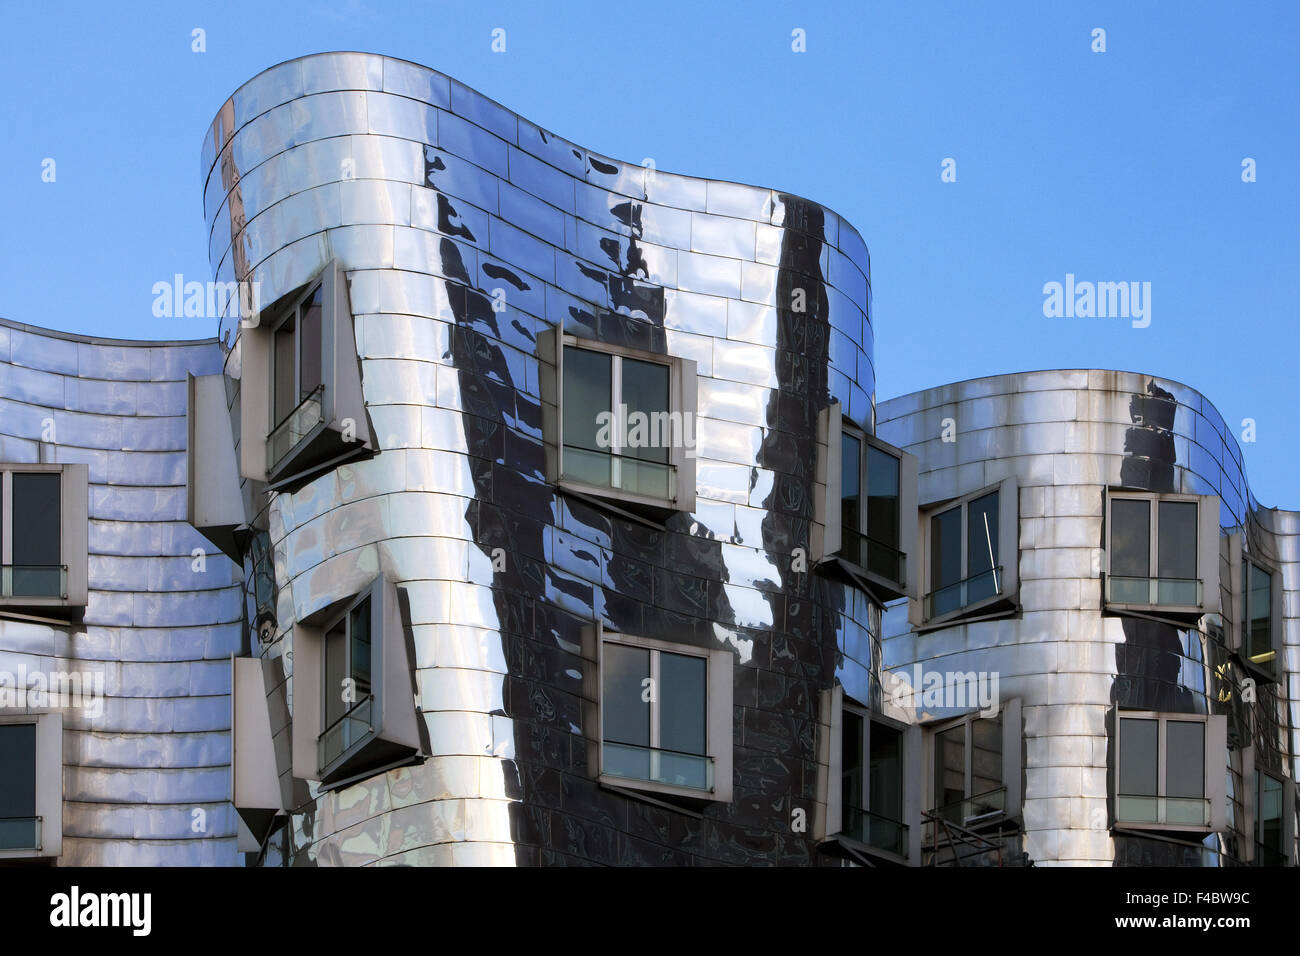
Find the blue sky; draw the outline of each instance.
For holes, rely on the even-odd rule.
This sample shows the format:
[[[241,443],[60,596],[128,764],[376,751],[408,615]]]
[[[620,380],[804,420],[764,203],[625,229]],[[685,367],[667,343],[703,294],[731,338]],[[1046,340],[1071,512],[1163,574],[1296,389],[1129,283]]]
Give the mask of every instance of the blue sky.
[[[1299,67],[1300,3],[1105,2],[1082,4],[1019,2],[678,3],[393,2],[346,0],[337,4],[221,3],[6,5],[0,51],[6,113],[0,161],[0,316],[37,325],[118,338],[198,338],[216,334],[210,320],[153,318],[151,285],[175,274],[208,279],[199,178],[199,142],[215,112],[236,87],[268,66],[301,54],[356,49],[402,57],[440,69],[570,140],[625,160],[652,158],[659,169],[774,186],[827,204],[860,228],[872,252],[878,398],[985,374],[1052,367],[1113,367],[1170,376],[1206,393],[1240,435],[1242,418],[1255,419],[1258,441],[1243,445],[1253,491],[1265,505],[1300,506],[1293,474],[1300,431],[1295,397],[1297,293],[1300,288]],[[1069,273],[1081,280],[1151,282],[1151,324],[1138,330],[1122,318],[1044,318],[1042,286]],[[191,29],[205,29],[207,52],[191,52]],[[791,30],[805,30],[807,53],[791,52]],[[489,48],[495,27],[506,29],[506,53]],[[957,182],[941,182],[941,162],[955,159]],[[1256,160],[1257,182],[1241,182],[1245,157]],[[56,182],[40,179],[46,157],[56,160]],[[1106,30],[1106,53],[1091,51],[1097,27]]]

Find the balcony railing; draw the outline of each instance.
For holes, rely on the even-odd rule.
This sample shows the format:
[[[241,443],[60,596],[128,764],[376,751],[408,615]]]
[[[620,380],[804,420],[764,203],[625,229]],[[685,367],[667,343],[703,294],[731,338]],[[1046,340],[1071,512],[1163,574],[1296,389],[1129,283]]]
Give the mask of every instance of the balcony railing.
[[[1185,797],[1171,797],[1119,794],[1116,803],[1117,822],[1130,825],[1161,824],[1208,827],[1211,819],[1211,802],[1208,798]]]
[[[1000,787],[936,808],[930,812],[931,821],[927,826],[925,837],[927,842],[933,842],[937,837],[937,829],[942,821],[965,827],[978,826],[987,819],[999,819],[1006,811],[1006,787]]]
[[[1107,575],[1106,579],[1105,598],[1108,603],[1121,604],[1198,607],[1202,605],[1202,586],[1200,579],[1134,577],[1130,576]]]
[[[322,420],[322,412],[324,389],[323,383],[313,391],[280,423],[273,429],[268,437],[267,446],[268,470],[274,469]]]
[[[606,740],[604,744],[603,773],[611,776],[688,788],[703,791],[712,791],[714,787],[714,759],[709,756],[614,742]]]
[[[890,545],[853,530],[843,529],[840,555],[846,560],[887,581],[895,583],[901,588],[906,587],[906,554]]]
[[[924,613],[927,619],[941,616],[986,599],[1002,594],[1004,582],[1003,568],[999,566],[937,589],[925,595]]]
[[[356,743],[373,732],[373,713],[374,697],[370,694],[358,702],[325,730],[318,740],[318,755],[319,765],[322,770],[326,769]]]
[[[43,817],[35,816],[33,817],[10,817],[0,818],[0,850],[41,850],[42,824]]]
[[[842,834],[868,846],[895,854],[901,857],[907,857],[909,846],[909,825],[882,815],[858,807],[844,806],[843,811]]]
[[[28,597],[67,598],[67,567],[60,565],[6,565],[0,568],[0,596],[7,598]]]
[[[617,455],[601,450],[594,450],[566,444],[563,450],[563,478],[585,484],[668,501],[676,498],[676,467],[671,464],[646,460],[627,455]]]

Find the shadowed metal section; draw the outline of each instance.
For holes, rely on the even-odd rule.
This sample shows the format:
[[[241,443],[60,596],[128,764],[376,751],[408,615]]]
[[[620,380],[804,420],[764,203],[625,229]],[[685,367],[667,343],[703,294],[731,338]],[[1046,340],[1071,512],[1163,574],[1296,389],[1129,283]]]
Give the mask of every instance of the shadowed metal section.
[[[1252,834],[1240,831],[1244,793],[1242,748],[1254,744],[1256,765],[1295,776],[1300,743],[1300,622],[1297,618],[1297,512],[1261,508],[1249,492],[1237,439],[1208,400],[1183,384],[1133,373],[1077,370],[1032,372],[966,381],[893,399],[878,406],[880,435],[920,457],[920,503],[952,498],[1015,475],[1019,485],[1020,614],[1002,619],[961,624],[918,633],[910,630],[905,607],[891,607],[885,614],[884,666],[904,678],[916,663],[947,672],[999,672],[1002,697],[1022,699],[1025,737],[1024,849],[1038,864],[1087,864],[1227,866],[1243,860]],[[1224,614],[1204,614],[1194,625],[1102,614],[1103,501],[1106,487],[1219,496],[1221,535],[1241,535],[1280,569],[1284,591],[1284,656],[1279,683],[1259,683],[1256,703],[1242,702],[1242,666],[1232,664]],[[1229,828],[1197,845],[1111,831],[1107,822],[1107,710],[1113,705],[1144,710],[1228,716]],[[1233,599],[1226,558],[1219,573],[1224,607]]]
[[[219,280],[260,282],[260,302],[273,303],[337,259],[347,274],[365,397],[380,453],[369,460],[337,467],[290,493],[245,487],[259,533],[245,563],[259,600],[248,612],[292,695],[292,625],[384,572],[408,598],[420,708],[431,750],[425,761],[302,799],[263,857],[270,864],[546,864],[571,862],[813,861],[813,841],[789,828],[792,810],[815,800],[817,695],[833,683],[841,651],[862,694],[879,687],[879,615],[857,589],[790,568],[797,548],[807,552],[813,505],[817,413],[834,400],[869,433],[875,423],[868,250],[856,231],[825,207],[768,189],[677,175],[609,159],[561,139],[440,73],[393,58],[350,53],[313,56],[278,65],[248,82],[221,108],[203,145],[202,171],[212,270]],[[654,529],[566,495],[545,480],[538,338],[554,329],[694,361],[698,374],[696,507]],[[685,818],[595,786],[583,736],[583,682],[593,664],[579,654],[583,626],[598,621],[611,630],[735,652],[735,800]],[[220,327],[236,423],[242,382],[238,321],[232,315]]]
[[[126,342],[57,333],[0,320],[0,460],[6,464],[81,463],[89,467],[88,600],[83,619],[68,625],[0,617],[0,670],[10,675],[80,673],[102,683],[102,699],[63,708],[63,841],[59,865],[234,865],[237,861],[234,812],[229,802],[229,657],[241,644],[240,578],[234,565],[186,523],[186,376],[219,373],[223,359],[216,342]],[[44,711],[1,708],[0,715]]]

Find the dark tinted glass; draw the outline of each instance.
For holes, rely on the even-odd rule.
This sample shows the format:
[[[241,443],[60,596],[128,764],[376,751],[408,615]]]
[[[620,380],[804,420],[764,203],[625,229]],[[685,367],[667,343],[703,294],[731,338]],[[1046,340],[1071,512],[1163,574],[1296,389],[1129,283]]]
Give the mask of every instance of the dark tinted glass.
[[[997,718],[978,719],[972,722],[972,780],[971,789],[973,795],[984,793],[1003,787],[1002,736],[1002,723],[1000,714]]]
[[[899,460],[893,456],[872,446],[867,448],[868,497],[868,537],[897,550],[899,544]]]
[[[34,723],[0,725],[0,820],[7,818],[29,818],[35,816],[36,727]]]
[[[848,808],[866,809],[863,799],[863,749],[864,721],[861,715],[845,709],[842,714],[841,756],[842,764],[842,806],[847,813]],[[852,823],[847,814],[845,818],[846,823]]]
[[[1278,851],[1283,851],[1283,783],[1268,774],[1257,772],[1257,800],[1259,827],[1258,841],[1268,847]]]
[[[57,473],[14,473],[12,477],[12,516],[13,594],[29,596],[57,596],[61,594],[60,477]]]
[[[1157,796],[1158,748],[1158,721],[1150,719],[1120,718],[1119,770],[1119,792],[1124,795],[1141,796]]]
[[[999,495],[995,492],[972,501],[968,507],[967,544],[968,564],[967,575],[971,579],[968,588],[967,603],[973,603],[1001,592],[1001,572],[997,570],[999,563],[998,519]]]
[[[650,703],[642,698],[645,688],[642,682],[650,677],[649,650],[608,643],[604,648],[602,704],[605,740],[645,747],[650,744]]]
[[[860,493],[861,443],[855,436],[841,433],[841,518],[842,552],[845,559],[858,564],[862,563],[860,552],[860,534],[862,526],[861,497]]]
[[[1253,662],[1266,665],[1271,663],[1274,652],[1272,644],[1271,627],[1272,600],[1271,591],[1272,577],[1270,573],[1247,562],[1246,566],[1249,571],[1248,614],[1248,644],[1247,653]]]
[[[628,424],[627,445],[621,453],[644,460],[668,463],[671,445],[678,436],[673,435],[674,427],[667,413],[670,409],[669,392],[670,368],[666,365],[626,358],[621,359],[622,388],[622,403],[627,406]]]
[[[956,508],[935,516],[931,520],[931,589],[935,590],[957,582],[961,579],[961,509]]]
[[[341,619],[326,632],[324,644],[324,668],[325,726],[330,728],[352,704],[344,702],[344,680],[348,675],[346,669],[346,630],[345,621]]]
[[[943,817],[960,823],[963,815],[961,803],[965,797],[965,748],[966,736],[964,723],[936,734],[934,752],[934,790],[933,799],[935,808],[946,808]]]
[[[272,413],[274,421],[277,425],[288,417],[298,404],[295,376],[295,332],[296,324],[295,319],[291,317],[274,332],[273,367],[272,371],[274,399]]]
[[[684,753],[704,755],[706,751],[706,662],[704,658],[664,652],[660,654],[660,744],[663,749]]]
[[[1117,498],[1111,501],[1110,558],[1111,574],[1117,576],[1150,578],[1150,502],[1146,500]]]
[[[1198,798],[1204,796],[1205,773],[1204,755],[1205,747],[1205,723],[1198,721],[1171,721],[1166,722],[1166,796],[1177,798]]]
[[[1161,501],[1159,505],[1158,522],[1158,557],[1160,578],[1196,579],[1197,537],[1197,505],[1193,502],[1173,502]]]
[[[300,369],[300,380],[299,400],[305,399],[309,395],[322,383],[322,311],[323,291],[319,285],[302,305],[299,339]]]
[[[350,612],[350,666],[356,689],[355,700],[358,702],[371,693],[371,601],[367,597]]]
[[[903,816],[902,807],[902,765],[901,732],[894,728],[874,722],[871,726],[870,755],[870,810],[893,820],[901,820]]]

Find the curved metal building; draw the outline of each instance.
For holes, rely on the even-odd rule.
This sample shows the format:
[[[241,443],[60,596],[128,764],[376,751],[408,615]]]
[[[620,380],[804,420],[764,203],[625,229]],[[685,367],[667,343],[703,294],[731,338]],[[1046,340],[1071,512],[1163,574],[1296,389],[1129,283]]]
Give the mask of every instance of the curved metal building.
[[[1023,831],[1010,841],[1038,864],[1227,866],[1294,859],[1296,758],[1300,744],[1300,623],[1297,619],[1297,512],[1262,508],[1250,494],[1235,433],[1205,397],[1180,383],[1133,373],[1085,370],[1032,372],[971,380],[894,399],[879,405],[880,434],[919,456],[922,525],[966,494],[1013,480],[1019,496],[1002,507],[1018,507],[1017,541],[1004,541],[1002,561],[1018,550],[1018,590],[1007,609],[980,620],[917,627],[903,606],[891,607],[885,616],[884,661],[912,718],[943,723],[912,697],[918,673],[998,673],[1002,700],[1019,699],[1023,721]],[[1197,719],[1208,718],[1203,780],[1176,779],[1196,748],[1176,748],[1177,733],[1199,734]],[[1177,508],[1201,510],[1196,540],[1177,537]],[[1201,796],[1214,803],[1211,820],[1182,816]],[[1151,749],[1134,742],[1125,755],[1124,742],[1149,729]],[[1267,591],[1243,578],[1261,570],[1271,579]],[[1134,551],[1145,574],[1120,566]],[[1187,566],[1184,578],[1165,569]],[[1131,547],[1134,524],[1142,546]]]
[[[850,589],[790,568],[807,547],[813,523],[818,414],[833,396],[856,423],[871,430],[874,383],[867,247],[854,229],[821,205],[768,189],[679,176],[614,160],[567,142],[435,71],[383,56],[336,54],[295,59],[258,75],[223,105],[204,144],[203,169],[212,263],[219,281],[254,282],[262,303],[281,304],[324,274],[344,274],[363,402],[353,404],[361,458],[279,485],[242,433],[240,460],[250,534],[240,536],[250,578],[258,554],[274,597],[256,603],[268,693],[281,686],[294,723],[303,723],[296,626],[379,576],[393,585],[419,714],[418,738],[405,741],[406,763],[335,788],[301,790],[277,804],[293,822],[269,841],[266,861],[360,864],[759,861],[806,864],[812,857],[818,695],[834,678],[837,633],[858,634],[866,668],[879,614]],[[704,800],[662,790],[647,799],[601,786],[596,725],[601,647],[591,630],[686,648],[680,655],[642,645],[664,668],[707,659],[713,710],[730,694],[735,741],[708,759],[731,766]],[[696,388],[671,410],[694,414],[694,455],[673,453],[675,490],[649,509],[642,494],[584,494],[559,478],[557,460],[578,462],[577,446],[557,446],[560,366],[571,343],[596,343],[618,355],[624,380],[659,366]],[[265,402],[268,345],[249,338],[281,317],[275,305],[254,320],[222,324],[235,421],[246,432],[249,404]],[[312,775],[302,741],[295,741],[293,776]]]
[[[5,785],[21,780],[15,752],[35,753],[37,785],[0,814],[0,863],[33,855],[56,858],[63,865],[232,865],[237,861],[235,817],[229,801],[229,657],[240,649],[242,611],[238,570],[186,522],[186,376],[219,372],[223,359],[215,342],[131,342],[64,334],[5,321],[0,323],[0,517],[4,551],[0,612],[0,744],[5,744]],[[22,799],[35,800],[35,814],[22,811]]]

